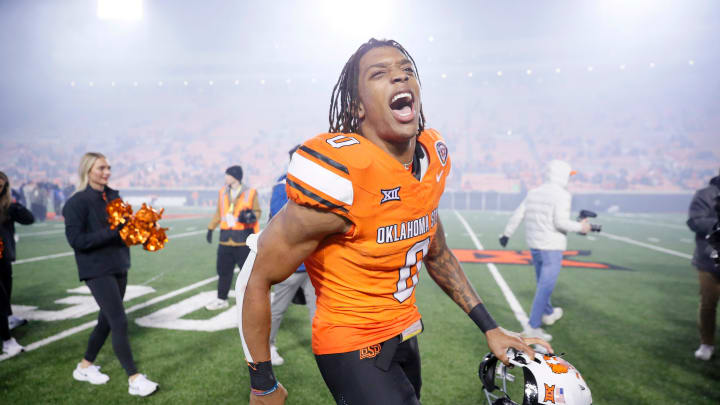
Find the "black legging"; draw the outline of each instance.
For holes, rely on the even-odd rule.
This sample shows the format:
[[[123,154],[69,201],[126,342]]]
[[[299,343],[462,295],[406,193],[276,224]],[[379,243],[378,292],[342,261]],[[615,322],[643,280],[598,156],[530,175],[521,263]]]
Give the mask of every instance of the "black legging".
[[[7,315],[12,315],[11,301],[12,291],[12,263],[8,260],[0,260],[0,284],[4,287],[7,298],[0,304],[4,306],[4,310],[6,311]]]
[[[219,245],[218,247],[216,268],[219,277],[218,282],[217,297],[224,300],[228,298],[228,294],[231,286],[234,273],[234,268],[236,265],[241,269],[250,251],[249,246],[233,246]]]
[[[0,339],[3,341],[9,340],[11,337],[9,329],[8,320],[9,315],[6,308],[6,304],[0,304]],[[0,283],[0,303],[4,303],[10,300],[3,285]]]
[[[127,274],[116,274],[85,280],[100,309],[97,324],[90,335],[87,350],[84,357],[88,362],[94,362],[108,335],[112,332],[112,346],[117,357],[129,377],[137,373],[130,346],[128,334],[128,325],[123,303],[127,282]]]

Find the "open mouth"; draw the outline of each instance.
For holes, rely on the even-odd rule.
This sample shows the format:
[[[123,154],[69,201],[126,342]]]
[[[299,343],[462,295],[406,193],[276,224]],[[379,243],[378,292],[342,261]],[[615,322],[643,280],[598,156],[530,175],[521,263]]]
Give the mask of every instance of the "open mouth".
[[[395,94],[391,99],[389,105],[394,117],[399,121],[405,123],[412,121],[414,118],[414,105],[413,103],[414,99],[412,94],[408,91],[403,91]]]

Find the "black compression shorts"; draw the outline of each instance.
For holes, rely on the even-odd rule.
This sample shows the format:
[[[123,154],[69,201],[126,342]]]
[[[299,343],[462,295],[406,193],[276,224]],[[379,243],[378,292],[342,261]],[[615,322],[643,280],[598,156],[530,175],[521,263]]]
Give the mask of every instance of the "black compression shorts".
[[[416,336],[404,342],[387,342],[352,352],[322,355],[316,355],[316,361],[326,384],[338,405],[379,405],[383,404],[404,405],[419,405],[421,382],[420,356]],[[390,360],[383,363],[381,359]]]

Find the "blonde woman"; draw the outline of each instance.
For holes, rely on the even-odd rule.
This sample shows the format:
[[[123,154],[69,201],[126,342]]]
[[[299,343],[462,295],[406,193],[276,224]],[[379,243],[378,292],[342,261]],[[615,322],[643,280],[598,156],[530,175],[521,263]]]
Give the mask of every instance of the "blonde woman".
[[[112,346],[117,357],[129,378],[129,393],[133,395],[148,396],[157,390],[158,384],[149,380],[145,375],[138,372],[134,362],[128,336],[127,320],[123,304],[123,299],[127,284],[127,276],[130,265],[130,250],[119,237],[118,229],[111,230],[107,219],[106,204],[119,197],[119,192],[107,186],[111,173],[111,167],[105,156],[99,153],[89,152],[82,157],[79,167],[80,184],[77,191],[66,203],[63,209],[66,237],[70,245],[74,250],[80,280],[86,283],[100,308],[97,324],[90,335],[87,349],[83,358],[73,372],[73,377],[79,381],[86,381],[92,384],[104,384],[109,380],[109,376],[100,372],[100,367],[94,364],[97,355],[109,334],[112,334]]]
[[[9,317],[11,313],[12,269],[12,263],[15,259],[15,222],[25,225],[33,224],[34,220],[32,213],[23,206],[12,199],[10,182],[6,174],[0,171],[0,239],[2,246],[0,254],[0,337],[3,342],[3,354],[12,356],[24,351],[24,347],[19,344],[10,334],[9,323]]]

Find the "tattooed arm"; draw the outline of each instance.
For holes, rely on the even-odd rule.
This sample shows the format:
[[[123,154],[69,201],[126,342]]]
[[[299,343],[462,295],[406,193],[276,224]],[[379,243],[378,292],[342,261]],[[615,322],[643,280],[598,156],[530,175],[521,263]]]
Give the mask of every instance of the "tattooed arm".
[[[477,304],[483,303],[476,291],[467,278],[459,262],[447,245],[444,230],[442,223],[438,220],[438,228],[430,246],[427,256],[424,260],[425,265],[428,272],[433,279],[453,301],[468,314]]]
[[[481,299],[465,274],[457,259],[447,245],[444,230],[442,223],[438,220],[438,228],[429,248],[428,254],[424,259],[426,269],[435,282],[453,301],[472,317],[471,313],[480,308],[490,317],[485,309]],[[507,349],[511,347],[524,352],[534,359],[534,351],[528,344],[541,344],[552,353],[552,349],[548,343],[540,339],[534,338],[520,338],[518,334],[507,331],[500,327],[495,326],[485,331],[489,348],[503,363],[508,364],[508,360],[506,355]]]

